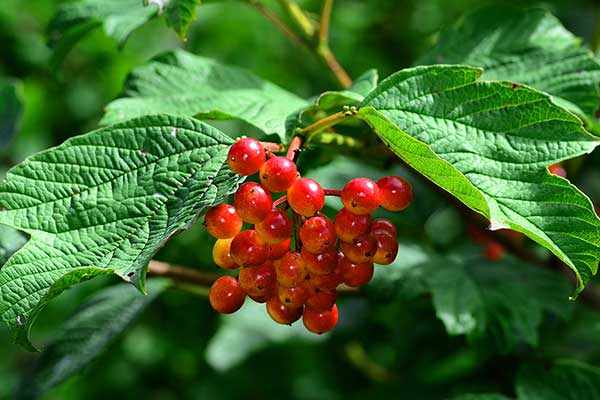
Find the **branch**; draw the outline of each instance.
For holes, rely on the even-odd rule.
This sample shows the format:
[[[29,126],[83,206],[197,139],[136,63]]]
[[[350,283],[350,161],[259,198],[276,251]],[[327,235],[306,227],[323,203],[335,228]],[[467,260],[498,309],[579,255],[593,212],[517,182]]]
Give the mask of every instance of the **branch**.
[[[319,27],[319,43],[324,44],[328,44],[329,33],[329,29],[333,4],[333,0],[324,0],[321,16]]]
[[[257,0],[248,0],[248,3],[255,8],[258,12],[264,16],[270,21],[279,29],[293,42],[297,45],[304,45],[304,40],[274,13],[264,5],[261,1]]]

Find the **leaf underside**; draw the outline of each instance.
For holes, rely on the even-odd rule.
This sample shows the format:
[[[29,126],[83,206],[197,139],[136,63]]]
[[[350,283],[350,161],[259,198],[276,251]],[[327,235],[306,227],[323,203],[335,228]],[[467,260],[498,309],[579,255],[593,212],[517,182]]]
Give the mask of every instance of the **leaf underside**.
[[[29,242],[8,260],[0,271],[0,316],[8,325],[16,341],[31,349],[27,334],[34,318],[47,302],[69,286],[99,274],[115,273],[144,291],[146,265],[154,254],[173,234],[189,227],[206,208],[222,202],[241,182],[226,166],[226,156],[231,139],[216,129],[194,119],[162,115],[143,117],[70,139],[61,145],[31,157],[8,172],[6,183],[0,185],[0,222],[31,234]]]
[[[592,151],[600,142],[584,131],[578,118],[552,103],[547,95],[527,87],[508,82],[478,80],[482,70],[460,66],[432,66],[408,69],[395,74],[384,81],[364,100],[359,114],[394,152],[411,166],[464,203],[490,220],[492,229],[509,228],[523,233],[550,250],[575,271],[578,281],[577,294],[597,270],[600,259],[600,221],[594,212],[590,200],[566,180],[548,173],[547,168],[551,164]]]

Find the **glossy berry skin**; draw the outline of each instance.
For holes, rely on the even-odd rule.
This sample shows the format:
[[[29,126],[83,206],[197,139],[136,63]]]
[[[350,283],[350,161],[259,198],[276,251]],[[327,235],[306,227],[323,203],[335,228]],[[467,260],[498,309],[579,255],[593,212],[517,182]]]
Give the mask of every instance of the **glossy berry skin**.
[[[257,172],[265,162],[266,158],[265,152],[260,142],[252,138],[242,138],[234,143],[229,150],[227,160],[229,166],[232,171],[239,175],[246,176],[251,175]]]
[[[287,200],[291,208],[297,213],[303,216],[310,217],[323,208],[325,199],[324,191],[320,185],[315,180],[308,178],[300,178],[295,180],[291,187],[287,191]]]
[[[285,287],[280,285],[278,288],[278,297],[281,302],[287,307],[295,308],[303,306],[307,300],[311,292],[308,286],[304,282],[298,286],[294,287]]]
[[[272,209],[273,199],[272,201],[272,196],[264,187],[257,183],[253,182],[248,182],[241,185],[235,194],[233,199],[234,205],[239,215],[243,221],[251,224],[255,224],[263,220]]]
[[[298,320],[303,314],[303,308],[302,306],[294,308],[285,305],[280,301],[278,297],[273,297],[268,300],[266,305],[269,316],[276,322],[281,324],[290,325],[294,322]]]
[[[492,241],[486,245],[484,252],[484,258],[491,261],[497,261],[502,259],[505,255],[505,250],[503,246],[499,243]]]
[[[297,252],[287,252],[282,258],[275,262],[275,269],[278,283],[282,286],[289,287],[293,287],[297,286],[303,282],[306,275],[305,270],[300,258],[300,254]]]
[[[265,303],[274,296],[276,295],[276,287],[274,287],[270,290],[261,295],[258,296],[248,295],[251,299],[257,303]]]
[[[376,210],[379,206],[381,202],[381,196],[379,188],[375,182],[367,178],[354,178],[345,185],[341,192],[341,199],[344,206],[354,214],[363,215],[369,214]]]
[[[566,178],[567,174],[567,173],[562,164],[563,163],[557,163],[549,166],[548,169],[551,174]]]
[[[346,208],[342,208],[337,214],[334,220],[335,233],[340,241],[346,242],[350,243],[359,238],[368,235],[371,229],[371,217],[368,215],[358,215],[351,212]]]
[[[260,181],[266,188],[272,192],[285,192],[293,183],[297,179],[298,175],[297,169],[295,163],[285,157],[275,156],[265,162],[260,169],[259,173]]]
[[[300,237],[303,247],[304,248],[313,253],[321,253],[326,249],[335,245],[336,237],[334,224],[324,215],[318,215],[307,220],[302,226],[300,230]]]
[[[255,230],[246,230],[237,234],[233,239],[230,246],[230,254],[233,259],[239,266],[244,267],[255,265],[261,265],[267,261],[269,254],[269,247],[259,236]]]
[[[275,244],[283,242],[290,238],[292,234],[292,222],[289,216],[281,210],[276,209],[267,214],[265,218],[255,225],[255,229],[264,241],[270,244]]]
[[[391,236],[396,237],[397,237],[397,232],[396,228],[391,221],[384,219],[374,219],[371,224],[371,228],[370,228],[372,232],[379,231],[384,231],[389,232]]]
[[[217,279],[210,288],[209,295],[209,301],[214,310],[221,313],[230,314],[240,309],[245,300],[246,294],[236,279],[230,276],[224,276]]]
[[[334,305],[330,311],[319,312],[306,307],[303,314],[303,322],[306,329],[314,333],[321,334],[332,330],[336,325],[338,321],[338,310],[337,305]]]
[[[351,243],[344,242],[340,242],[340,249],[349,260],[355,263],[362,263],[371,261],[375,255],[377,250],[377,241],[374,235],[370,234],[362,238],[360,238]]]
[[[267,264],[257,266],[247,267],[240,270],[238,279],[240,283],[240,285],[248,295],[259,297],[268,294],[273,294],[276,283],[275,272],[272,266]]]
[[[381,195],[381,206],[385,209],[391,211],[401,211],[409,206],[413,197],[413,191],[412,186],[409,182],[398,176],[387,176],[382,178],[377,182],[377,186],[379,187]]]
[[[312,253],[305,247],[303,247],[300,253],[302,261],[307,272],[308,272],[312,275],[325,275],[334,271],[337,263],[337,251],[333,246],[320,253]]]
[[[319,290],[313,292],[306,301],[306,307],[312,310],[322,312],[331,310],[335,304],[336,299],[337,295],[335,290]]]
[[[377,241],[377,249],[375,255],[372,260],[374,263],[382,265],[388,265],[392,263],[395,259],[397,255],[398,251],[398,243],[396,237],[392,236],[390,232],[383,230],[375,230],[373,233]]]
[[[228,270],[233,270],[239,268],[237,264],[231,256],[230,251],[230,246],[232,239],[218,239],[213,246],[212,255],[215,264],[221,268]]]
[[[374,270],[374,266],[372,262],[360,263],[353,263],[345,257],[340,262],[343,271],[342,276],[342,280],[345,285],[352,287],[359,287],[365,285],[370,282],[373,276]]]
[[[243,223],[234,206],[227,204],[222,204],[211,208],[206,214],[205,217],[204,224],[209,234],[218,239],[226,239],[231,238],[241,231]]]
[[[341,282],[342,276],[334,272],[329,274],[323,275],[310,275],[309,284],[315,291],[334,291]]]
[[[291,238],[289,238],[284,241],[280,243],[276,244],[272,244],[268,247],[270,247],[270,251],[269,258],[272,260],[277,260],[284,256],[290,249],[291,242]]]

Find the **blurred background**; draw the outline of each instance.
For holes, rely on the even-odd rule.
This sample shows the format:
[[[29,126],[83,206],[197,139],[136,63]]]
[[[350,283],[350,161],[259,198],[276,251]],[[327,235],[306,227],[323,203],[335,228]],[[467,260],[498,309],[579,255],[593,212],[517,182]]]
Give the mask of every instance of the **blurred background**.
[[[96,359],[75,376],[44,393],[41,399],[282,399],[375,399],[382,398],[441,399],[472,392],[494,392],[513,397],[521,379],[536,377],[536,371],[562,359],[587,368],[600,368],[600,311],[582,302],[566,301],[573,288],[563,273],[544,271],[508,256],[497,262],[486,260],[480,243],[464,239],[468,228],[462,217],[441,198],[413,177],[417,202],[401,215],[384,214],[398,225],[402,249],[400,259],[386,271],[379,271],[365,294],[340,300],[340,326],[331,334],[316,336],[268,322],[263,307],[247,303],[239,314],[222,318],[212,311],[205,297],[175,290],[168,290],[146,308],[142,315]],[[120,95],[127,73],[156,55],[177,47],[247,69],[305,98],[336,87],[335,82],[308,51],[296,47],[251,7],[236,1],[203,3],[184,43],[157,17],[134,32],[122,48],[101,29],[92,30],[60,63],[51,63],[52,51],[47,45],[46,27],[62,1],[52,0],[3,0],[0,9],[0,76],[14,78],[25,107],[17,136],[0,149],[0,175],[27,156],[97,127],[105,105]],[[433,44],[439,31],[473,8],[494,4],[519,6],[523,1],[446,0],[336,1],[331,26],[331,49],[353,78],[370,68],[377,68],[381,78],[410,65]],[[453,330],[438,302],[446,301],[435,289],[448,277],[427,278],[427,268],[444,267],[455,261],[481,294],[475,319]],[[318,151],[303,161],[304,174],[318,178],[325,186],[335,188],[353,176],[409,175],[399,167],[338,157],[323,162]],[[72,288],[53,301],[34,326],[33,341],[40,345],[50,342],[77,307],[100,288],[120,282],[115,278],[99,278]],[[0,398],[12,399],[18,387],[27,387],[38,356],[12,345],[7,329],[0,328]],[[595,0],[527,2],[550,10],[569,30],[589,44],[600,19],[600,8]],[[210,256],[211,242],[200,225],[176,237],[157,255],[158,259],[197,268],[214,269]],[[600,203],[600,152],[596,151],[570,179]],[[321,1],[298,1],[306,10],[319,13]],[[458,287],[463,283],[460,276],[452,275]]]

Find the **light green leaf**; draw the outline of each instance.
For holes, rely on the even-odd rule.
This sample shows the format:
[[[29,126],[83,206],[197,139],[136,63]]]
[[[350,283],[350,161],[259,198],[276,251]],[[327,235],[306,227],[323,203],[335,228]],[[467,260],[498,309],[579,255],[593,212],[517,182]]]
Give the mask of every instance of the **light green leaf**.
[[[589,116],[593,116],[599,105],[600,65],[591,52],[579,46],[581,41],[564,28],[558,19],[547,12],[539,9],[519,10],[504,8],[485,8],[467,15],[447,31],[440,34],[440,39],[436,46],[417,62],[420,64],[464,64],[484,68],[483,78],[494,80],[509,80],[526,84],[573,103]]]
[[[18,399],[34,399],[71,376],[78,373],[106,350],[108,346],[124,333],[131,324],[170,284],[169,280],[153,279],[148,282],[148,295],[144,296],[129,285],[120,284],[103,289],[85,301],[73,315],[65,322],[57,336],[52,339],[35,361],[31,370],[24,377],[19,388]]]
[[[523,368],[519,373],[517,377],[516,391],[518,400],[569,400],[596,399],[600,398],[600,368],[576,361],[566,360],[562,360],[554,363],[550,370],[537,366],[528,366]]]
[[[253,353],[274,344],[294,340],[304,342],[316,342],[324,340],[328,335],[313,335],[305,329],[301,321],[297,321],[291,326],[277,324],[271,320],[266,311],[265,305],[247,300],[242,308],[233,315],[221,315],[222,323],[215,335],[211,339],[206,350],[206,357],[208,364],[218,371],[226,371],[242,362]]]
[[[188,227],[210,206],[220,203],[237,188],[240,181],[226,166],[227,150],[233,140],[216,129],[196,120],[163,115],[140,118],[70,139],[62,145],[31,157],[8,172],[7,182],[0,186],[0,221],[31,234],[29,242],[9,259],[0,272],[0,315],[10,328],[16,341],[31,348],[28,338],[28,331],[36,316],[48,301],[69,286],[99,274],[115,273],[143,290],[147,265],[152,256],[171,236]]]
[[[23,112],[23,101],[19,83],[14,80],[7,79],[0,77],[0,149],[3,149],[12,139],[17,132],[19,127]]]
[[[182,40],[186,38],[187,30],[196,17],[196,10],[202,1],[198,0],[146,0],[150,4],[156,4],[160,6],[160,11],[165,13],[167,24],[174,29]]]
[[[491,229],[510,228],[525,234],[551,251],[575,271],[578,281],[577,294],[597,271],[600,255],[600,221],[594,212],[590,200],[566,180],[548,173],[547,168],[551,164],[592,151],[600,142],[584,130],[578,118],[553,104],[548,96],[533,89],[508,82],[478,81],[481,70],[460,66],[434,66],[409,69],[396,73],[384,81],[364,100],[358,116],[367,122],[393,152],[430,180],[491,221]]]
[[[170,113],[178,115],[196,116],[200,118],[225,119],[238,118],[253,125],[267,134],[276,133],[284,138],[286,117],[294,111],[307,105],[305,101],[273,84],[264,80],[245,70],[224,65],[210,59],[193,55],[181,50],[175,50],[133,71],[125,87],[125,97],[114,101],[108,105],[102,123],[108,124],[151,113]]]

